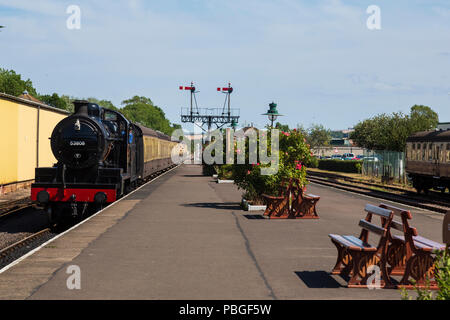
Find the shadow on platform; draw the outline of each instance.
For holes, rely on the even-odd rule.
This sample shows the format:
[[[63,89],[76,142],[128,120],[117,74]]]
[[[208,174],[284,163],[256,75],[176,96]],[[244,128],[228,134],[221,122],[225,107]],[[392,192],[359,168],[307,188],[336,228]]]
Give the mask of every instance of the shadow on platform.
[[[305,284],[309,288],[339,288],[344,287],[332,277],[328,272],[322,271],[296,271],[295,273]]]
[[[202,174],[184,174],[186,175],[182,175],[182,177],[209,177]]]
[[[229,210],[242,210],[241,205],[240,207],[239,203],[231,202],[233,203],[193,203],[183,204],[183,206],[188,207],[208,208],[214,209]]]
[[[260,214],[247,214],[243,215],[245,218],[250,219],[259,219],[266,220],[266,218]]]

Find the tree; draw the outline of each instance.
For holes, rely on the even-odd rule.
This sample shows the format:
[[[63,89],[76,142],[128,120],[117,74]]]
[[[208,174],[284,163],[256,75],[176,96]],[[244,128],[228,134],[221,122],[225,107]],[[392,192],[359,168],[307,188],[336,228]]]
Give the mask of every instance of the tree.
[[[438,115],[430,108],[426,106],[414,105],[411,109],[410,114],[406,115],[402,113],[381,114],[369,119],[360,122],[354,127],[355,131],[351,133],[350,138],[354,140],[357,145],[361,147],[373,150],[389,150],[402,152],[405,148],[407,138],[414,132],[429,130],[436,127],[438,121]]]
[[[331,130],[327,129],[322,125],[317,124],[313,124],[309,129],[308,127],[306,139],[308,144],[313,148],[330,145],[329,144],[329,143],[331,139]]]
[[[26,91],[33,96],[37,96],[36,90],[33,86],[31,79],[23,80],[21,79],[21,75],[12,70],[8,70],[0,68],[0,92],[16,96],[22,95],[24,91]]]
[[[171,126],[170,121],[166,119],[165,114],[162,109],[154,105],[150,98],[137,96],[134,96],[133,98],[123,101],[122,104],[125,105],[120,111],[126,117],[130,120],[134,122],[138,122],[145,126],[153,129],[158,130],[168,135],[170,135],[175,128],[180,128],[181,126],[177,125]]]
[[[61,109],[70,111],[69,106],[66,100],[58,95],[57,93],[53,93],[52,95],[39,95],[38,99],[50,106]]]
[[[411,125],[411,129],[415,131],[414,132],[431,130],[437,127],[439,120],[438,114],[431,109],[430,107],[422,105],[415,105],[411,107],[410,116]]]
[[[120,111],[111,101],[107,100],[102,100],[92,97],[91,97],[87,99],[89,102],[98,104],[99,105],[108,109],[110,109],[116,111]]]

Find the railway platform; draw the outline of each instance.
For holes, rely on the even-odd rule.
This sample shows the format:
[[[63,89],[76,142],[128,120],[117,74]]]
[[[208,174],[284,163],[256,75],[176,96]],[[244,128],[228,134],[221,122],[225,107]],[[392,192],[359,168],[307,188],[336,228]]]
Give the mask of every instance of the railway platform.
[[[399,289],[351,289],[345,287],[346,280],[329,274],[336,260],[336,249],[327,237],[329,233],[358,235],[360,230],[357,223],[364,215],[363,208],[366,203],[379,204],[380,200],[313,184],[308,186],[308,191],[321,196],[318,208],[320,220],[270,220],[262,218],[262,213],[245,212],[240,207],[241,193],[233,184],[217,184],[211,177],[201,176],[201,166],[183,165],[175,168],[50,242],[0,272],[0,298],[5,299],[389,299],[401,299]],[[413,222],[420,234],[435,241],[440,241],[443,215],[412,208]],[[67,282],[71,274],[66,272],[70,266],[78,266],[80,271],[80,289],[68,289]]]

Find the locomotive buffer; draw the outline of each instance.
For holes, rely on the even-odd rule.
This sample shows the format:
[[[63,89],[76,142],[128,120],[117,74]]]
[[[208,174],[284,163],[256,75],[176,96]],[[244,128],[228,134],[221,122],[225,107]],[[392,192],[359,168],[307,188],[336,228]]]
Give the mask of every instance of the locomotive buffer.
[[[228,87],[217,88],[217,91],[226,94],[223,108],[198,108],[197,102],[195,94],[198,92],[192,82],[190,86],[180,86],[178,89],[190,91],[190,108],[182,108],[181,113],[181,121],[184,123],[193,123],[199,127],[204,131],[208,133],[208,138],[214,123],[218,129],[227,124],[231,124],[234,128],[237,124],[239,119],[239,109],[231,109],[230,98],[233,89],[229,82]],[[197,124],[201,122],[201,125]]]

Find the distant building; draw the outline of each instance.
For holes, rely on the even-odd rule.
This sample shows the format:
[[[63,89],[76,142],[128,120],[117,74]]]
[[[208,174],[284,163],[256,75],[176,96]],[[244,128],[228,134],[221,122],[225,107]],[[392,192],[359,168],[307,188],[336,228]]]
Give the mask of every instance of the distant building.
[[[450,128],[450,122],[440,122],[442,123],[438,123],[437,130],[449,130]]]

